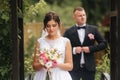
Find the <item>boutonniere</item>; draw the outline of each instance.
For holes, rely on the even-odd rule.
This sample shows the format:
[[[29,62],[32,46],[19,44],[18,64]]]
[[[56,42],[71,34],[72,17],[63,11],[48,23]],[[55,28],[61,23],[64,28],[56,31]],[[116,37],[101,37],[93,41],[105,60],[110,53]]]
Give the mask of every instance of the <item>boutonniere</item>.
[[[88,36],[90,40],[93,40],[94,39],[94,35],[91,33],[89,33]]]

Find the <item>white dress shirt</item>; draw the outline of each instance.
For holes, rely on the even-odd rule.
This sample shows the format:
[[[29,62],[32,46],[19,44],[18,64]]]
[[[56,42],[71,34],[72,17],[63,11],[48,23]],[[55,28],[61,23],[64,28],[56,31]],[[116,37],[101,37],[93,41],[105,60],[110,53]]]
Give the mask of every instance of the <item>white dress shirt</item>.
[[[79,36],[78,36],[81,43],[82,45],[85,37],[85,29],[80,29],[78,30],[77,31]],[[73,47],[73,54],[77,54],[75,52],[75,47]],[[81,26],[86,26],[86,24],[85,24]],[[77,23],[76,26],[78,26]],[[80,26],[79,25],[79,27],[80,27]]]
[[[77,30],[79,39],[81,43],[82,45],[85,37],[85,29],[79,29]],[[85,62],[84,58],[84,54],[85,53],[81,52],[81,56],[80,65],[81,63],[80,67],[82,67],[82,64],[86,63]],[[77,54],[75,52],[75,47],[73,47],[73,54]],[[85,24],[83,25],[81,26],[83,26],[87,25]],[[80,25],[79,27],[81,27]]]

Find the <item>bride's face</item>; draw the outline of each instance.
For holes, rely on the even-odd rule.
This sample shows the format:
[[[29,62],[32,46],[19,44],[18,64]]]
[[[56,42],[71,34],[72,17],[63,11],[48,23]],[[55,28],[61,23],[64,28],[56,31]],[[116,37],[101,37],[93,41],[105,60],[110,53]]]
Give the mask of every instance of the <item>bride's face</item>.
[[[53,36],[57,35],[57,32],[59,28],[58,23],[53,20],[52,20],[48,21],[48,22],[46,26],[46,29],[48,33],[48,35]]]

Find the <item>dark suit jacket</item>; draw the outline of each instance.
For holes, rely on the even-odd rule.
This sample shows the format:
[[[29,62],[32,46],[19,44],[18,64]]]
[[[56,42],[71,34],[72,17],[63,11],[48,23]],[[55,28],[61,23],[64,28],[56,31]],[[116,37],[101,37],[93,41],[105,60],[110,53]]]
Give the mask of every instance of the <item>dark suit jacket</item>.
[[[79,39],[77,29],[75,25],[73,26],[67,30],[66,31],[63,36],[69,38],[71,42],[72,46],[73,47],[80,46],[89,46],[90,52],[91,53],[85,54],[84,53],[85,63],[85,67],[90,71],[95,71],[95,63],[94,52],[102,50],[106,48],[107,46],[107,44],[105,40],[100,34],[96,27],[95,27],[91,25],[86,25],[85,34],[85,38],[83,44],[81,45],[81,43]],[[74,68],[73,66],[73,71],[79,71],[80,69],[80,62],[81,54],[78,54],[74,55],[73,53],[73,64]],[[89,39],[88,34],[89,34],[91,33],[93,34],[95,39],[91,40]],[[99,44],[95,45],[95,43],[96,42]]]

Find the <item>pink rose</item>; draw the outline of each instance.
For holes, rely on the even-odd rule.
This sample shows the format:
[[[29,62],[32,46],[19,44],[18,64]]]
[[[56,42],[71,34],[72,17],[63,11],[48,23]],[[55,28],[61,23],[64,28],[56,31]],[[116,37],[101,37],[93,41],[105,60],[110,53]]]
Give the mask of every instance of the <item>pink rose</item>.
[[[43,54],[40,54],[40,60],[41,58],[44,62],[44,63],[48,62],[48,58],[45,53],[41,53]]]
[[[88,36],[90,40],[93,40],[94,39],[94,35],[91,33],[89,33]]]
[[[54,63],[52,63],[53,67],[56,67],[57,65],[57,61],[55,60],[51,61]]]

